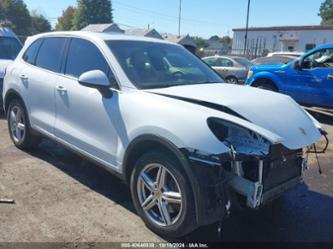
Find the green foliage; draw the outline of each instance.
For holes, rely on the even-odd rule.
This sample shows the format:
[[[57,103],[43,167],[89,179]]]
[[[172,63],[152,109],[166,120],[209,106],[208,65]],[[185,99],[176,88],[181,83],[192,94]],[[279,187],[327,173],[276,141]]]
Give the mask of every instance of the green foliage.
[[[26,5],[23,1],[24,0],[1,0],[0,3],[0,18],[2,23],[5,23],[5,26],[9,26],[13,31],[19,35],[30,35],[32,30],[32,19],[30,15]]]
[[[203,38],[199,37],[192,37],[192,38],[194,42],[197,46],[199,48],[204,48],[208,47],[208,44],[207,43]]]
[[[51,31],[51,25],[49,21],[42,15],[37,13],[36,11],[32,11],[31,15],[32,23],[32,34],[42,33],[43,32],[47,32]]]
[[[220,37],[216,35],[212,36],[209,38],[209,40],[214,41],[220,41]]]
[[[58,22],[56,25],[56,30],[63,31],[63,30],[67,31],[72,29],[73,23],[74,14],[76,10],[74,7],[70,6],[65,10],[64,9],[62,16],[58,18]]]
[[[74,14],[73,20],[73,24],[72,29],[75,30],[79,30],[90,24],[109,23],[113,21],[111,1],[109,0],[78,0],[78,5],[77,9]]]
[[[225,36],[221,38],[221,42],[224,43],[229,50],[232,48],[232,38],[228,36]]]
[[[319,14],[318,14],[322,19],[321,25],[333,25],[333,0],[325,0],[321,5],[320,7]]]

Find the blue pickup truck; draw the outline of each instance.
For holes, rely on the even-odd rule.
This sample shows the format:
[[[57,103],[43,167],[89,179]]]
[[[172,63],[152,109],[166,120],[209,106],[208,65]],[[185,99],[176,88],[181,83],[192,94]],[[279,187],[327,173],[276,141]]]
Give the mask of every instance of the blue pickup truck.
[[[318,47],[310,51],[299,58],[285,65],[264,65],[251,67],[245,84],[252,86],[283,93],[293,97],[298,102],[305,105],[333,108],[333,44]]]

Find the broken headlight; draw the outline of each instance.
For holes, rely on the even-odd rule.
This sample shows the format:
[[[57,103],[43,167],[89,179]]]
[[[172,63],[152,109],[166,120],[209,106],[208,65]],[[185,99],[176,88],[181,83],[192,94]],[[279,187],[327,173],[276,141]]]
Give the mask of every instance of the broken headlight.
[[[269,141],[257,133],[250,130],[234,123],[216,118],[208,118],[207,122],[210,129],[217,138],[227,146],[232,149],[236,152],[240,154],[263,156],[269,154],[269,149],[270,145]]]

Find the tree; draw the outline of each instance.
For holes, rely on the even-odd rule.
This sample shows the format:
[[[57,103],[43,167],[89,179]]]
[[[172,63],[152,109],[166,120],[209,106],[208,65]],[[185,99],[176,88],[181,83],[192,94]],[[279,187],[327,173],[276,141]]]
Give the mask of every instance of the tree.
[[[77,9],[74,14],[73,21],[73,25],[72,29],[75,30],[79,30],[90,24],[106,23],[110,23],[113,21],[111,1],[109,0],[78,0],[78,5]]]
[[[211,41],[220,41],[220,37],[216,35],[212,36],[208,39]]]
[[[1,21],[6,21],[10,27],[16,34],[21,35],[29,35],[31,34],[32,26],[32,20],[26,5],[23,1],[24,0],[1,0],[0,2],[1,10]]]
[[[51,31],[51,25],[49,21],[42,15],[37,13],[36,11],[32,11],[31,15],[32,23],[32,34],[42,33],[43,32],[47,32]]]
[[[204,48],[208,47],[208,44],[207,43],[203,38],[199,37],[192,37],[192,38],[194,42],[197,46],[199,48]]]
[[[321,25],[333,25],[333,0],[325,0],[321,5],[320,7],[319,14],[318,14],[322,19]]]
[[[228,36],[225,36],[221,38],[221,42],[225,44],[228,49],[231,49],[232,47],[232,38]]]
[[[70,6],[65,10],[63,11],[62,16],[58,18],[58,22],[56,25],[56,30],[71,30],[73,25],[73,20],[74,14],[76,10],[74,7]]]

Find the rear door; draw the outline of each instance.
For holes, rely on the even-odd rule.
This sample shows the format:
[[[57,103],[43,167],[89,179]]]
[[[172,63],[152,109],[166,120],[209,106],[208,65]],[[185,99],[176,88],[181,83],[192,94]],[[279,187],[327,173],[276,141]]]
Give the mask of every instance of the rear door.
[[[55,118],[55,109],[54,88],[60,73],[62,64],[63,57],[62,56],[64,52],[67,40],[66,38],[57,38],[54,37],[50,38],[46,38],[35,41],[26,52],[23,57],[25,64],[19,75],[21,83],[25,86],[27,95],[25,98],[28,102],[27,108],[28,108],[30,120],[33,127],[38,129],[50,135],[53,133]]]
[[[225,80],[228,76],[233,75],[234,69],[234,65],[233,61],[227,58],[218,58],[215,63],[213,68],[214,68]]]
[[[79,84],[78,79],[81,74],[93,70],[99,69],[109,76],[110,80],[114,78],[107,62],[100,49],[92,42],[84,39],[76,38],[72,38],[69,45],[67,59],[64,74],[58,81],[55,87],[56,91],[56,112],[55,135],[57,138],[74,147],[83,153],[93,158],[103,164],[112,167],[117,165],[116,156],[119,139],[116,131],[116,127],[122,124],[119,107],[119,91],[114,90],[112,98],[106,98],[96,89],[87,87]]]

